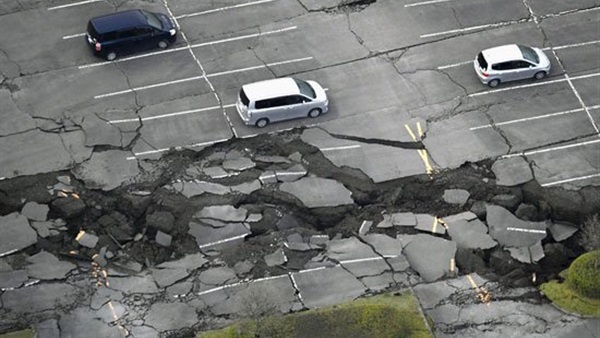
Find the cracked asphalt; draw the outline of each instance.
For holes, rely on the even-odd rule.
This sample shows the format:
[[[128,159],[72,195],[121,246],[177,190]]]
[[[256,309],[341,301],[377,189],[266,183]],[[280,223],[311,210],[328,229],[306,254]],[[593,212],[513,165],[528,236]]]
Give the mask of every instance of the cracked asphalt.
[[[482,1],[306,0],[218,1],[54,1],[20,0],[0,3],[0,314],[0,333],[33,326],[41,337],[154,337],[191,336],[197,331],[223,326],[242,315],[244,298],[259,289],[284,313],[332,305],[372,293],[410,289],[419,299],[424,315],[432,319],[434,336],[505,337],[600,337],[600,322],[563,313],[548,303],[535,286],[556,277],[580,251],[577,228],[584,218],[600,210],[600,58],[598,0],[570,2],[541,0]],[[82,34],[90,17],[131,8],[142,8],[172,15],[181,29],[176,43],[165,50],[120,57],[113,63],[97,59],[90,54]],[[261,130],[242,124],[234,105],[240,86],[246,83],[288,75],[320,82],[327,90],[331,111],[316,119],[303,119],[273,124]],[[552,72],[545,80],[504,84],[492,90],[479,83],[471,62],[480,50],[510,42],[542,47],[552,61]]]

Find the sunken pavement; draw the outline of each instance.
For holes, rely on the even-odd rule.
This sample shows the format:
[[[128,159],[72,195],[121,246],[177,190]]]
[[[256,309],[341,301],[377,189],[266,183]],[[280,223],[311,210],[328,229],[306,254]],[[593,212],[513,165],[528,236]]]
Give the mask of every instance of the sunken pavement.
[[[188,151],[174,152],[154,161],[124,161],[116,149],[93,154],[91,160],[66,171],[0,181],[0,333],[35,326],[39,337],[145,337],[192,336],[197,331],[224,326],[243,314],[243,299],[257,290],[264,293],[284,313],[327,306],[384,291],[411,290],[418,298],[424,313],[432,319],[436,336],[563,336],[598,337],[598,322],[567,315],[552,307],[535,286],[558,275],[582,250],[576,243],[578,226],[585,217],[600,208],[597,186],[571,190],[540,187],[525,160],[514,159],[468,163],[451,170],[427,170],[416,148],[351,141],[372,155],[370,160],[353,163],[351,158],[329,155],[327,149],[340,141],[318,127],[217,144],[199,152]]]

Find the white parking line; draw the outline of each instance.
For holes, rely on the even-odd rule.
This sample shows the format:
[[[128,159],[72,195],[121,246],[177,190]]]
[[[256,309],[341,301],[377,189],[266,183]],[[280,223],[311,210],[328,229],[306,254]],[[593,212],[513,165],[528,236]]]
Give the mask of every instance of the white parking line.
[[[172,150],[179,150],[191,148],[195,148],[204,146],[208,146],[221,142],[227,141],[229,139],[223,139],[219,140],[199,143],[194,144],[185,146],[180,146],[160,149],[148,151],[138,153],[134,153],[134,156],[125,158],[128,160],[136,160],[138,156],[139,157],[141,156],[155,154]]]
[[[297,25],[288,27],[276,30],[257,33],[245,35],[224,39],[200,43],[194,44],[190,46],[193,49],[206,46],[252,38],[270,35],[280,33],[297,29]],[[148,53],[138,55],[115,60],[116,61],[108,61],[79,66],[78,68],[81,69],[101,66],[143,58],[148,57],[164,54],[177,52],[190,49],[186,46],[184,47],[180,47]],[[86,35],[84,33],[80,35]],[[64,40],[67,37],[63,37]],[[79,35],[73,35],[76,36],[81,36]]]
[[[430,0],[432,1],[427,1],[415,3],[407,4],[403,7],[407,8],[410,7],[426,5],[440,3],[452,1],[454,0]]]
[[[228,238],[213,242],[201,245],[199,245],[199,247],[200,249],[217,245],[229,242],[236,240],[245,238],[249,234],[242,234],[244,235],[233,236],[235,237]]]
[[[438,70],[446,69],[451,68],[468,64],[470,64],[474,61],[468,60],[470,61],[466,61],[457,63],[454,64],[437,67]]]
[[[521,156],[525,156],[532,155],[549,152],[567,149],[578,147],[586,146],[591,144],[595,144],[600,142],[600,138],[599,140],[594,140],[560,146],[549,148],[539,150],[529,151],[512,154],[503,155],[501,158],[506,159],[504,158],[509,158]]]
[[[82,37],[86,35],[86,33],[78,33],[80,34],[76,34],[65,36],[63,36],[62,39],[65,40],[69,39]]]
[[[546,232],[546,230],[529,229],[523,228],[507,227],[506,231],[512,231],[530,233],[536,233],[545,234]]]
[[[537,116],[532,117],[513,120],[502,122],[474,127],[469,128],[470,131],[482,129],[489,128],[496,126],[508,125],[511,124],[530,121],[540,119],[569,114],[579,112],[585,111],[584,107],[575,109],[564,111],[553,113]],[[600,108],[600,105],[595,105],[597,106],[588,107],[588,109],[596,109]]]
[[[148,85],[115,92],[104,94],[94,96],[94,99],[98,99],[145,90],[155,88],[167,86],[174,84],[182,83],[187,82],[213,77],[219,76],[251,70],[265,68],[273,66],[305,61],[313,59],[313,57],[306,57],[302,58],[277,62],[251,67],[227,71],[204,75],[197,76],[171,81]]]
[[[73,3],[57,6],[48,8],[47,10],[51,11],[52,10],[60,9],[77,6],[91,3],[96,2],[105,1],[103,0],[88,0],[84,1]]]
[[[322,148],[319,150],[324,151],[328,151],[343,150],[350,149],[359,148],[362,146],[360,145],[351,145],[347,146],[342,146],[336,147]]]
[[[175,19],[179,19],[192,17],[202,15],[233,9],[235,9],[249,6],[272,2],[276,0],[260,0],[258,1],[257,1],[245,3],[229,6],[219,8],[205,11],[188,14],[180,15],[181,16],[176,16]]]
[[[500,27],[509,25],[517,23],[527,22],[529,19],[521,21],[513,22],[515,21],[506,22],[502,22],[482,25],[469,27],[465,28],[451,30],[433,33],[425,34],[421,35],[420,38],[425,38],[451,34],[458,33],[466,32],[476,30],[490,28]]]
[[[171,117],[185,115],[205,111],[221,109],[221,106],[211,106],[213,107],[208,107],[196,109],[177,112],[159,115],[140,118],[123,119],[119,120],[113,120],[107,122],[110,124],[114,124],[125,123],[145,121]],[[235,104],[230,104],[222,107],[223,108],[227,108],[235,106]]]
[[[597,177],[600,177],[600,173],[595,173],[597,174],[594,174],[583,176],[566,179],[547,183],[541,184],[542,187],[546,187],[551,186],[577,181],[584,180]]]
[[[548,81],[533,83],[523,85],[504,88],[484,91],[470,94],[469,93],[468,97],[472,97],[490,94],[493,93],[502,92],[511,90],[518,89],[533,87],[556,83],[563,82],[570,80],[575,80],[593,77],[599,76],[600,72],[596,73],[587,74],[569,78],[565,77],[566,78],[552,80]]]

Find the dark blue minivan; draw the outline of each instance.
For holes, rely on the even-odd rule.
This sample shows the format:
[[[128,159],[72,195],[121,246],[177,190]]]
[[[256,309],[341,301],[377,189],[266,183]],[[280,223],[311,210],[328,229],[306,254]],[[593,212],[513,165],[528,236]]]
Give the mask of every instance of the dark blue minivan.
[[[137,9],[119,12],[93,18],[88,22],[86,38],[88,44],[96,56],[103,57],[110,61],[115,60],[117,56],[129,54],[158,47],[162,49],[166,48],[176,41],[177,30],[174,21],[165,14]]]

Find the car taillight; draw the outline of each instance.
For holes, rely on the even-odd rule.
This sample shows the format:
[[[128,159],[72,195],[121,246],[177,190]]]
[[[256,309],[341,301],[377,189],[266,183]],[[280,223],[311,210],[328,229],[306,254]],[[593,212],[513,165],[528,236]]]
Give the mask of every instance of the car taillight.
[[[490,75],[484,71],[482,71],[482,75],[483,77],[487,77]]]
[[[95,50],[97,51],[101,51],[101,47],[102,47],[100,43],[98,42],[96,42],[95,45]]]

